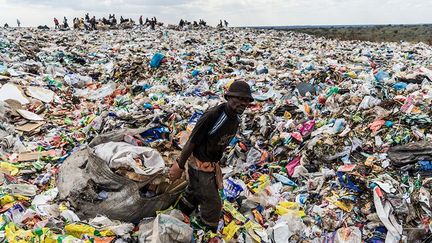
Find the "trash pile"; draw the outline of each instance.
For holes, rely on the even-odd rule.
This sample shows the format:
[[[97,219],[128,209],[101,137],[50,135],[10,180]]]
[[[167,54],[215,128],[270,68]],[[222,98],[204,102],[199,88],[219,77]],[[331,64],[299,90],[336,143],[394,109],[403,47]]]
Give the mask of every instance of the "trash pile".
[[[231,29],[227,30],[209,28],[180,31],[159,27],[154,31],[140,29],[87,32],[26,29],[0,30],[0,212],[0,238],[6,242],[188,242],[393,242],[426,242],[431,240],[432,222],[431,194],[432,182],[431,106],[432,100],[432,47],[425,44],[395,43],[379,43],[331,40],[298,33],[270,30]],[[142,200],[154,197],[158,189],[139,191],[146,176],[161,173],[177,158],[195,123],[206,109],[223,102],[223,93],[235,80],[245,80],[251,85],[255,100],[243,115],[239,133],[231,142],[221,162],[224,166],[223,214],[217,235],[205,232],[195,217],[187,218],[176,210],[161,211],[156,217],[144,218],[140,223],[117,219],[140,208],[129,208],[127,196]],[[71,161],[90,150],[105,162],[98,164],[109,169],[100,172],[97,166],[88,166],[85,159]],[[102,141],[99,137],[121,129],[143,129],[138,137],[124,132],[119,139]],[[109,212],[101,205],[97,214],[83,215],[80,211],[108,202],[110,198],[117,201],[116,211]],[[111,178],[125,181],[127,191],[121,191]],[[84,190],[66,190],[61,183],[69,183]],[[102,183],[110,184],[108,188],[97,187]],[[111,174],[105,178],[95,174]]]

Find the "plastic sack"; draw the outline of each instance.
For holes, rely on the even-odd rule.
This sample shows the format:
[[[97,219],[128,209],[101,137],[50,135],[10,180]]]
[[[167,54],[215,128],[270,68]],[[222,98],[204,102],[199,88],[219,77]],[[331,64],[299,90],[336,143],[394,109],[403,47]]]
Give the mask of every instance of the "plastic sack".
[[[151,175],[156,174],[160,172],[165,168],[165,164],[163,159],[159,152],[149,147],[136,146],[123,142],[108,142],[95,146],[95,154],[99,157],[105,160],[111,169],[128,168],[133,169],[135,173],[142,175]],[[142,159],[142,165],[138,166],[134,159],[136,157]]]
[[[299,233],[304,230],[306,226],[305,225],[299,217],[294,214],[288,214],[281,217],[276,224],[272,229],[272,237],[274,242],[277,243],[281,243],[290,242],[289,239],[295,234]]]
[[[94,152],[93,148],[97,145],[111,141],[123,141],[125,134],[136,135],[148,129],[146,128],[133,130],[129,129],[124,129],[104,134],[94,138],[90,144],[68,157],[60,168],[57,180],[57,186],[59,190],[59,198],[62,200],[67,200],[76,210],[77,215],[82,219],[86,219],[93,218],[99,214],[103,214],[111,219],[120,220],[126,222],[135,222],[140,220],[145,217],[154,217],[157,211],[163,210],[169,208],[175,201],[183,190],[183,186],[175,190],[149,198],[144,197],[140,194],[140,190],[156,179],[158,175],[147,176],[143,181],[137,182],[113,172],[105,161],[98,157]],[[103,200],[99,199],[99,193],[105,190],[107,198]]]
[[[114,92],[116,88],[116,84],[114,82],[110,82],[95,90],[87,89],[75,89],[75,91],[74,95],[80,97],[85,97],[90,100],[99,100],[105,98],[105,97],[110,95]]]
[[[139,236],[138,243],[163,243],[167,242],[180,243],[187,243],[191,242],[192,238],[193,230],[189,225],[174,217],[170,215],[164,214],[159,214],[155,219],[149,222],[144,222],[140,224],[139,231]]]

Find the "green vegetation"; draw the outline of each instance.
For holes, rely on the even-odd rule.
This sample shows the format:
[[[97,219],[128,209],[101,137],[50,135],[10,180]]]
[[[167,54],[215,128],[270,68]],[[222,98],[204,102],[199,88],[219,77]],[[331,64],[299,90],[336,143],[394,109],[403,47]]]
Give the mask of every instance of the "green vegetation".
[[[303,28],[288,28],[283,30],[286,30],[300,32],[322,37],[345,40],[355,40],[379,42],[394,42],[405,41],[417,43],[421,42],[432,45],[432,24],[423,24],[421,25],[390,25],[368,26],[344,26],[338,27],[338,26],[322,28],[311,27]]]

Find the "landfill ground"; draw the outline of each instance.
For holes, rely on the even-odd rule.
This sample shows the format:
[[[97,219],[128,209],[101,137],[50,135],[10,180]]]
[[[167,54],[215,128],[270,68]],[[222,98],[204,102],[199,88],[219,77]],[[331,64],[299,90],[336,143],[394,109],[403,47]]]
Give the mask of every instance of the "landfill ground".
[[[432,24],[413,24],[411,25],[377,25],[339,26],[337,25],[333,26],[287,27],[263,27],[263,29],[274,29],[292,31],[304,33],[320,37],[324,37],[333,39],[348,40],[354,40],[378,42],[396,42],[405,41],[413,43],[417,43],[422,42],[426,44],[432,45]]]
[[[431,111],[432,95],[432,47],[423,43],[384,43],[331,40],[288,31],[202,28],[181,30],[159,26],[155,31],[137,27],[128,30],[76,31],[41,30],[25,28],[0,30],[0,242],[164,242],[375,242],[432,242],[432,219],[431,199],[432,177]],[[238,134],[231,142],[221,162],[224,167],[223,211],[217,235],[205,230],[196,212],[189,218],[172,207],[185,184],[168,182],[167,171],[179,154],[191,130],[202,112],[224,101],[223,94],[237,79],[250,83],[255,100],[241,117],[242,122]],[[107,142],[119,142],[151,154],[157,167],[148,167],[134,156],[129,167],[115,167],[102,158],[108,155]]]

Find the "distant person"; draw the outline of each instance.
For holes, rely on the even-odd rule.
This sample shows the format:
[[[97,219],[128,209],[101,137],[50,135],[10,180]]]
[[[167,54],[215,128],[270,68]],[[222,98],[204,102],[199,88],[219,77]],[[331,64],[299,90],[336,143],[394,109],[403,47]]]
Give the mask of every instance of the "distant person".
[[[185,24],[184,20],[182,18],[179,23],[179,27],[183,27]]]
[[[20,27],[21,23],[19,19],[17,19],[17,26]]]
[[[80,18],[79,21],[79,29],[87,29],[83,18]]]
[[[220,22],[217,27],[220,28],[224,27],[223,26],[222,20],[220,20]]]
[[[122,15],[120,18],[120,23],[124,23],[124,19]]]
[[[91,27],[92,30],[96,30],[96,18],[94,15],[90,21]]]
[[[150,20],[150,25],[152,30],[155,30],[156,21],[152,18],[151,22]]]
[[[113,13],[111,24],[112,26],[116,26],[117,25],[117,21],[114,14]]]
[[[79,29],[80,22],[78,18],[75,17],[73,20],[73,28],[75,29]]]
[[[225,26],[227,29],[228,25],[228,23],[225,19],[224,21]]]
[[[139,23],[142,27],[143,23],[143,16],[141,15],[139,19]]]
[[[145,24],[147,27],[150,23],[150,21],[147,17],[146,20]]]
[[[206,22],[204,20],[200,19],[199,21],[199,25],[202,26],[206,26]]]
[[[89,14],[88,12],[85,16],[85,18],[86,22],[90,22],[90,19]]]
[[[63,28],[67,29],[68,27],[69,29],[68,21],[67,23],[67,19],[68,18],[64,17],[63,24]]]
[[[59,23],[58,19],[54,17],[54,19],[55,29],[59,29]]]

